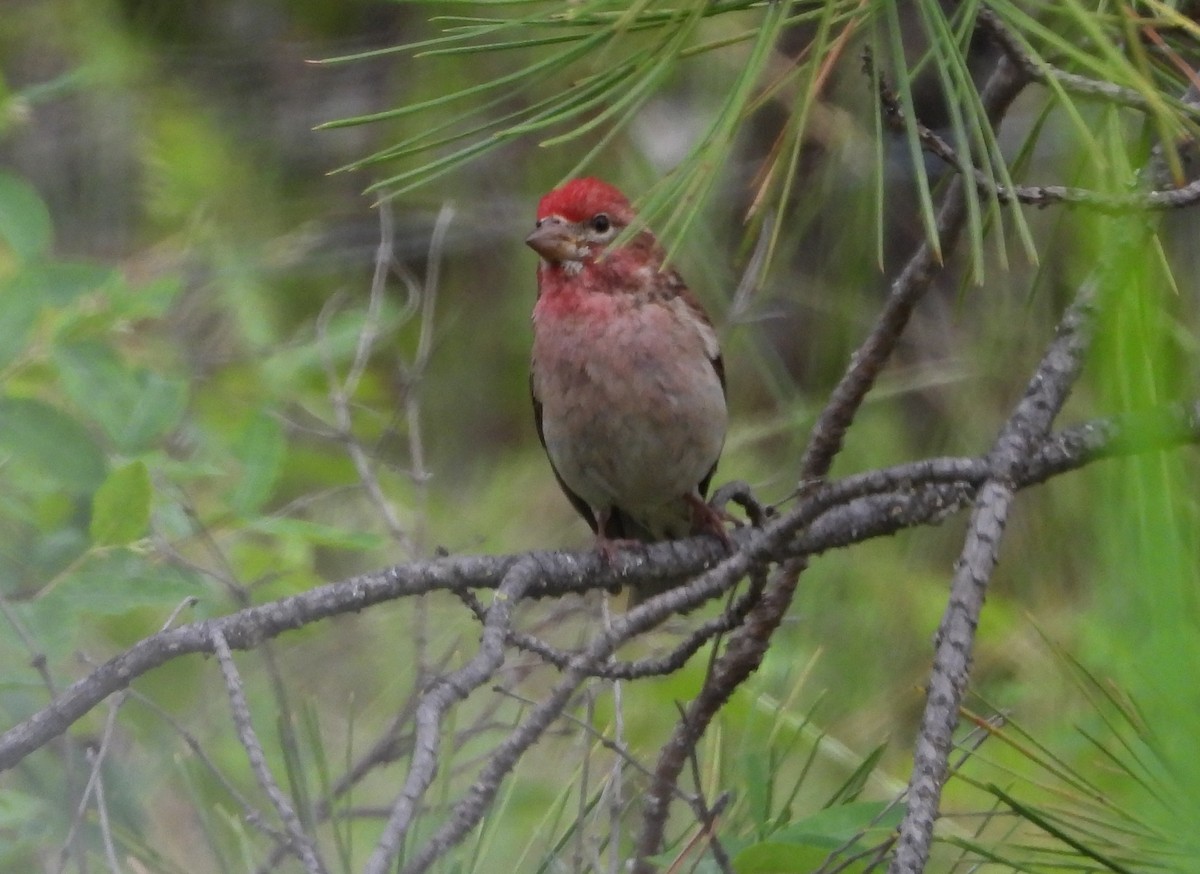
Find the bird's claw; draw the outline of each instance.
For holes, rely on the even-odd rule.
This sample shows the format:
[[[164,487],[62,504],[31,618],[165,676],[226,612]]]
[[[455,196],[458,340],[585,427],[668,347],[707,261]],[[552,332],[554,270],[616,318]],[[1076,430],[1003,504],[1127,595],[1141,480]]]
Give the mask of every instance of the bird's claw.
[[[717,537],[731,554],[738,548],[724,524],[728,521],[737,522],[733,517],[722,508],[712,506],[697,495],[692,494],[685,496],[692,512],[692,531],[698,533],[708,533]]]
[[[602,562],[607,566],[613,565],[620,551],[636,548],[644,548],[645,544],[640,541],[626,538],[610,538],[603,534],[603,527],[595,538],[594,547]]]

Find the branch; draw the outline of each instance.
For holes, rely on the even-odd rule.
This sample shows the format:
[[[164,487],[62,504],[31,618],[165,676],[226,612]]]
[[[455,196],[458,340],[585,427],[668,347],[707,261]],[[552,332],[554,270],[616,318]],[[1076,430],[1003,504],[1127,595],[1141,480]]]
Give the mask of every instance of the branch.
[[[416,710],[413,752],[405,784],[392,809],[380,838],[364,870],[364,874],[385,874],[390,870],[405,840],[414,815],[437,770],[443,716],[454,702],[465,699],[473,690],[487,682],[504,660],[504,645],[509,632],[513,609],[542,570],[535,556],[514,564],[497,590],[486,619],[479,651],[464,667],[431,683]]]
[[[1143,92],[1115,84],[1109,81],[1094,79],[1062,70],[1032,52],[1027,44],[1013,32],[994,11],[981,7],[976,19],[1030,81],[1045,85],[1053,81],[1066,92],[1147,113],[1158,112],[1163,104],[1168,104],[1195,120],[1200,120],[1200,106],[1186,100],[1175,102],[1163,95],[1152,100]]]
[[[959,154],[953,146],[937,133],[915,118],[913,126],[925,151],[939,158],[963,177],[970,180],[979,192],[1002,203],[1014,202],[1041,207],[1059,204],[1084,207],[1103,215],[1119,215],[1185,208],[1200,202],[1200,178],[1178,188],[1132,191],[1125,194],[1108,194],[1089,189],[1058,185],[999,185],[971,161]],[[890,122],[903,127],[905,116],[900,100],[881,75],[873,74],[879,83],[879,98],[886,116]],[[863,59],[869,72],[873,62],[869,54]]]
[[[492,753],[487,764],[464,798],[454,806],[445,822],[403,868],[403,874],[418,874],[427,870],[438,858],[464,838],[479,822],[498,790],[500,784],[522,755],[561,714],[582,683],[626,641],[657,626],[668,617],[697,604],[728,588],[746,573],[746,564],[756,560],[750,553],[758,553],[757,549],[745,548],[690,584],[655,595],[608,624],[585,649],[574,656],[551,691]],[[368,872],[382,874],[383,870],[368,866]]]
[[[937,214],[937,240],[924,240],[893,283],[887,301],[870,334],[852,356],[851,361],[814,426],[801,463],[801,484],[826,476],[855,415],[896,346],[909,317],[943,263],[942,258],[953,249],[966,218],[966,199],[961,178],[954,178],[945,194]],[[654,868],[649,859],[661,850],[671,793],[691,749],[732,693],[758,667],[774,633],[790,605],[804,562],[798,559],[785,563],[768,583],[762,598],[744,623],[731,637],[725,652],[713,665],[701,690],[662,749],[656,771],[657,780],[648,791],[642,819],[642,831],[637,844],[634,874],[649,874]],[[1026,81],[1006,58],[1001,58],[979,96],[994,127],[1020,92]]]
[[[361,610],[374,604],[429,591],[493,579],[498,586],[500,575],[516,561],[516,556],[498,559],[476,556],[455,559],[412,563],[322,586],[304,593],[244,609],[228,615],[159,632],[135,644],[62,692],[54,701],[28,719],[0,735],[0,772],[12,767],[27,754],[63,732],[108,695],[127,687],[133,679],[181,655],[192,653],[215,653],[211,637],[218,631],[233,650],[248,650],[277,635],[335,615]]]
[[[619,553],[609,565],[590,552],[543,552],[498,556],[455,556],[397,566],[337,582],[220,617],[159,632],[136,643],[73,684],[47,706],[0,735],[0,772],[12,768],[27,755],[59,736],[95,706],[151,670],[186,654],[213,654],[212,633],[219,630],[232,650],[252,650],[262,641],[327,618],[361,611],[375,604],[429,592],[497,588],[506,573],[522,559],[536,560],[543,573],[530,596],[556,596],[691,575],[717,564],[724,548],[709,538],[692,538]],[[916,526],[935,524],[967,504],[989,472],[986,458],[935,458],[861,474],[814,488],[794,509],[760,529],[742,529],[733,533],[741,554],[748,551],[766,561],[814,555]],[[1100,460],[1200,443],[1200,400],[1120,417],[1090,421],[1045,439],[1017,471],[1016,484],[1021,489]],[[718,593],[702,578],[656,597],[672,596],[673,610],[689,609]],[[605,675],[601,666],[592,667],[594,675]]]
[[[236,731],[246,753],[256,779],[272,804],[284,825],[291,849],[301,861],[309,874],[326,874],[327,870],[295,811],[274,779],[266,762],[266,756],[254,730],[246,697],[231,651],[220,631],[214,631],[212,641],[226,686]]]
[[[889,868],[889,874],[921,874],[927,861],[958,714],[969,675],[974,638],[990,578],[998,559],[998,551],[1010,506],[1017,490],[1016,476],[1028,454],[1045,435],[1063,404],[1081,369],[1083,356],[1090,344],[1093,320],[1093,282],[1088,282],[1064,316],[1057,335],[1029,383],[1026,394],[1002,430],[989,457],[990,474],[979,493],[964,546],[956,566],[949,603],[938,630],[936,651],[908,794],[908,807],[900,828],[896,854]]]

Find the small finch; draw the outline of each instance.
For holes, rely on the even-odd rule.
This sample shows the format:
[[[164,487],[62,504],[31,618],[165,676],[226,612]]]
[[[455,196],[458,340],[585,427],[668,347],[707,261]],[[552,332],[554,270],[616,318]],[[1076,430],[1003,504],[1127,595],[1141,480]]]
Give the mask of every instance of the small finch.
[[[609,559],[621,541],[653,541],[709,532],[731,544],[719,514],[703,500],[723,446],[727,423],[724,371],[716,334],[701,305],[674,270],[664,268],[665,253],[650,231],[642,230],[621,246],[608,246],[636,217],[625,195],[597,178],[572,180],[541,198],[535,229],[525,242],[539,254],[537,303],[534,308],[531,386],[537,431],[562,489],[595,533],[597,548]]]

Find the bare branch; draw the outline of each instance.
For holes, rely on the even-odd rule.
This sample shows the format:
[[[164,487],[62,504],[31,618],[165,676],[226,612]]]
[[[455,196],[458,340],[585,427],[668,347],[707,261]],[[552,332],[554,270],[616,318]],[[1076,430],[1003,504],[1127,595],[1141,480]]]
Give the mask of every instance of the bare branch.
[[[248,704],[230,648],[219,630],[213,630],[212,637],[214,652],[218,658],[230,701],[233,720],[239,739],[243,746],[256,779],[278,813],[287,833],[292,850],[302,862],[309,874],[326,874],[326,869],[310,837],[306,834],[298,816],[272,776],[263,750],[254,730]]]
[[[893,283],[888,298],[872,330],[853,355],[849,365],[818,418],[801,461],[800,481],[805,487],[826,475],[860,406],[891,355],[915,307],[942,265],[941,258],[953,249],[965,221],[966,201],[961,178],[954,178],[944,196],[936,218],[937,240],[924,240]],[[649,874],[653,867],[648,860],[660,850],[667,819],[671,785],[677,781],[687,755],[738,685],[757,669],[773,635],[791,603],[799,576],[805,567],[804,559],[789,559],[769,578],[762,598],[739,629],[732,634],[726,651],[713,666],[702,688],[662,750],[656,771],[657,779],[647,793],[633,874]],[[995,126],[1024,86],[1026,80],[1010,62],[1002,57],[979,96],[991,122]]]
[[[591,676],[612,680],[629,680],[652,676],[663,676],[681,668],[706,642],[736,627],[741,623],[758,596],[742,596],[728,609],[701,624],[668,653],[631,662],[609,661],[592,667]],[[560,650],[534,635],[512,630],[507,641],[517,648],[537,655],[547,662],[565,671],[578,652]],[[482,622],[486,612],[474,594],[466,591],[459,596]]]
[[[1099,80],[1061,70],[1041,57],[1033,54],[1025,43],[990,9],[980,8],[976,19],[1029,80],[1041,84],[1046,84],[1053,80],[1065,91],[1080,96],[1149,113],[1155,111],[1163,104],[1172,105],[1192,118],[1200,121],[1200,106],[1184,101],[1174,104],[1164,95],[1159,103],[1151,101],[1145,93],[1104,80]]]
[[[1084,207],[1101,214],[1117,215],[1177,209],[1191,206],[1200,201],[1200,178],[1180,187],[1146,191],[1141,189],[1123,194],[1110,194],[1088,189],[1059,185],[1016,185],[1010,187],[998,184],[987,174],[961,155],[942,136],[915,119],[913,124],[924,149],[940,159],[964,177],[970,180],[981,193],[1003,203],[1015,202],[1041,207],[1059,204]],[[880,98],[888,115],[898,123],[903,121],[904,113],[899,99],[880,76]]]
[[[75,845],[77,835],[84,820],[89,802],[95,795],[98,807],[102,805],[100,795],[101,771],[115,732],[117,715],[125,700],[125,693],[115,697],[110,703],[99,747],[95,749],[88,748],[85,754],[89,767],[88,777],[82,790],[59,856],[59,870],[65,870],[66,862],[72,849]]]
[[[532,597],[557,596],[686,577],[713,566],[711,574],[655,597],[669,599],[672,611],[691,609],[719,593],[753,566],[749,553],[758,563],[820,553],[920,525],[935,524],[969,503],[988,472],[986,459],[943,458],[913,463],[816,487],[791,510],[759,529],[742,529],[732,533],[740,551],[718,568],[725,548],[707,537],[661,543],[620,553],[608,564],[592,552],[550,552],[494,556],[452,556],[400,565],[340,581],[213,619],[172,628],[143,639],[77,681],[44,708],[0,735],[0,771],[6,770],[59,735],[99,703],[145,673],[185,654],[213,653],[211,631],[219,629],[232,650],[252,650],[264,640],[333,616],[361,611],[375,604],[439,590],[495,589],[518,560],[535,559],[544,573],[528,594]],[[1200,400],[1136,415],[1090,421],[1045,439],[1018,470],[1017,486],[1024,488],[1103,459],[1160,450],[1200,442]]]
[[[426,870],[450,848],[456,845],[478,823],[497,792],[501,782],[523,754],[560,715],[578,689],[598,664],[604,662],[625,641],[656,626],[669,616],[693,602],[698,603],[729,585],[728,578],[738,579],[744,572],[732,568],[749,559],[744,549],[688,586],[655,595],[615,620],[594,637],[587,648],[575,656],[551,691],[528,715],[525,720],[496,749],[465,797],[454,806],[445,822],[403,869],[404,874],[417,874]]]
[[[498,588],[487,616],[479,651],[464,667],[444,677],[436,679],[424,693],[415,713],[415,733],[412,759],[404,786],[392,809],[382,835],[364,869],[365,874],[387,874],[402,846],[419,804],[437,769],[442,719],[452,704],[467,697],[471,691],[487,682],[504,660],[504,646],[510,627],[513,611],[542,569],[536,559],[531,557],[514,565]]]
[[[1001,432],[988,459],[992,469],[977,498],[966,540],[956,566],[948,607],[938,628],[936,651],[921,728],[914,753],[914,765],[908,791],[908,803],[889,874],[922,874],[927,861],[960,707],[967,684],[975,635],[988,583],[997,561],[1008,511],[1017,490],[1016,476],[1024,461],[1049,430],[1077,378],[1092,335],[1094,280],[1087,283],[1063,318],[1057,335],[1028,385],[1027,391]]]

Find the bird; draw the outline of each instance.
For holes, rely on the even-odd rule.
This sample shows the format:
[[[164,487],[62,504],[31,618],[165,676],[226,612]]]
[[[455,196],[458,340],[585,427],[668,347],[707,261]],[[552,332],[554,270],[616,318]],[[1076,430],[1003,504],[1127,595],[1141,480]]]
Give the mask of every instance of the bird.
[[[530,381],[536,430],[560,487],[595,535],[595,547],[610,563],[620,547],[705,533],[716,535],[731,550],[732,541],[724,526],[725,517],[704,500],[723,447],[728,424],[725,372],[716,331],[704,308],[675,270],[666,265],[666,253],[650,230],[642,228],[618,245],[611,245],[637,217],[627,197],[612,185],[593,177],[574,178],[539,199],[535,228],[525,241],[538,255],[537,296],[532,315],[533,335]]]

